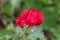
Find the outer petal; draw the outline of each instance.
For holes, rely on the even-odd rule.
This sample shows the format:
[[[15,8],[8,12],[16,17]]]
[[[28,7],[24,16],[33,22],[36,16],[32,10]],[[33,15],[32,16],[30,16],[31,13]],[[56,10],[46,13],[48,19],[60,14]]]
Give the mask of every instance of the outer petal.
[[[23,17],[24,16],[20,16],[16,19],[16,23],[18,26],[22,26],[26,25],[25,20]]]
[[[26,18],[28,14],[28,10],[26,10],[20,15],[22,16],[17,17],[16,22],[17,25],[20,26],[25,26],[26,24]]]

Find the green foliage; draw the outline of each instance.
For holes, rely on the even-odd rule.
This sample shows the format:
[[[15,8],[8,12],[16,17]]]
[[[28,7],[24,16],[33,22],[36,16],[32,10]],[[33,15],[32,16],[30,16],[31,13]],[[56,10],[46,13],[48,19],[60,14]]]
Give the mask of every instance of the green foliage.
[[[0,30],[0,39],[8,39],[12,38],[13,34],[11,31],[5,30]]]
[[[15,35],[13,39],[11,40],[20,40],[22,38],[18,35]]]
[[[5,4],[3,8],[5,12],[8,16],[13,16],[14,12],[14,9],[15,11],[17,7],[18,7],[21,0],[9,0],[9,3]]]
[[[40,40],[47,40],[48,37],[44,35],[43,30],[47,30],[47,31],[50,36],[52,40],[60,40],[60,1],[58,0],[10,0],[5,4],[4,4],[2,8],[4,12],[3,16],[1,17],[4,18],[5,18],[7,22],[6,27],[4,30],[0,30],[0,40],[22,40],[21,37],[23,34],[22,35],[23,31],[22,28],[16,26],[16,24],[12,22],[15,22],[16,17],[13,15],[17,14],[16,15],[18,14],[19,15],[23,10],[28,9],[35,8],[43,12],[45,18],[44,23],[40,26],[42,27],[36,27],[32,29],[29,36],[27,37],[30,38],[32,40],[37,40],[35,39],[40,38]],[[15,10],[16,11],[18,12],[16,14]],[[23,5],[23,6],[22,7],[22,5]],[[1,10],[1,9],[0,8],[0,10]],[[17,9],[18,10],[16,10],[16,9]],[[10,18],[9,19],[9,17],[10,17]],[[9,23],[9,21],[10,21],[10,22]]]

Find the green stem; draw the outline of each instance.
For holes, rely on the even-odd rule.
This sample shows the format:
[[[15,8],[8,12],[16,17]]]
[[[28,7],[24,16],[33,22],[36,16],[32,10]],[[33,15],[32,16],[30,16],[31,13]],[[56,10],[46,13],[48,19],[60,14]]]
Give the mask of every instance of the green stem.
[[[22,39],[25,40],[29,40],[29,35],[31,28],[32,27],[27,26],[24,30],[23,34],[22,35]]]

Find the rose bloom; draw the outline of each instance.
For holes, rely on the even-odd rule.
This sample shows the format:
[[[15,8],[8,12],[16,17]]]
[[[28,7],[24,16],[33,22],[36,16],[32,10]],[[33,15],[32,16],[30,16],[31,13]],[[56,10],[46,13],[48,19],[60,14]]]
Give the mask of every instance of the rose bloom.
[[[16,18],[16,24],[21,27],[24,26],[28,25],[29,26],[37,26],[41,25],[44,19],[44,15],[42,14],[43,13],[35,9],[31,9],[29,10],[24,10],[22,14]]]

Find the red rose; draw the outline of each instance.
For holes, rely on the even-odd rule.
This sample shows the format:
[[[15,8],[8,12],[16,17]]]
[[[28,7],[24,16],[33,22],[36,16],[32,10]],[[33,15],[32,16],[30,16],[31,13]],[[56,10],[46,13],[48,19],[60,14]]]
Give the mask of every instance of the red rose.
[[[16,22],[18,26],[23,26],[27,25],[32,26],[38,26],[43,22],[44,18],[43,14],[41,14],[43,13],[35,9],[30,9],[32,10],[24,10],[24,11],[18,18],[17,16]]]

